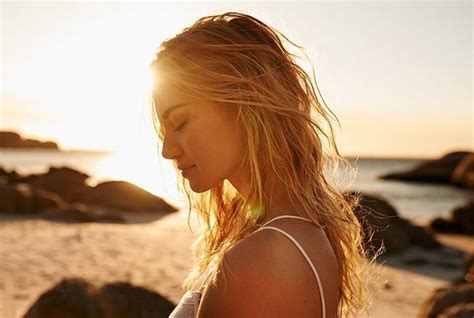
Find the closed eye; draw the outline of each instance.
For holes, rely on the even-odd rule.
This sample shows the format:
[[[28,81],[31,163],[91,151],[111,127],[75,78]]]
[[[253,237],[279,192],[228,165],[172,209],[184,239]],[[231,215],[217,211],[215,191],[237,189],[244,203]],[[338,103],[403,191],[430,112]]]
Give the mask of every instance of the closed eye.
[[[186,123],[188,121],[185,121],[177,127],[174,131],[176,132],[180,130]]]

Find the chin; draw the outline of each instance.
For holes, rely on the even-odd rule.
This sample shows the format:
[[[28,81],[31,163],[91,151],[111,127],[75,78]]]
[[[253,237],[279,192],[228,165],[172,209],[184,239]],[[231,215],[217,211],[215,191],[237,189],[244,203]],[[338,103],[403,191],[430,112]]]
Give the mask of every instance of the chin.
[[[202,184],[204,183],[199,184],[195,182],[192,181],[192,179],[188,179],[189,185],[193,192],[198,193],[202,193],[208,191],[212,189],[216,186],[219,185],[220,182],[213,182]]]
[[[213,188],[211,186],[199,185],[192,182],[188,180],[190,188],[191,188],[193,192],[198,193],[202,193],[207,191]]]

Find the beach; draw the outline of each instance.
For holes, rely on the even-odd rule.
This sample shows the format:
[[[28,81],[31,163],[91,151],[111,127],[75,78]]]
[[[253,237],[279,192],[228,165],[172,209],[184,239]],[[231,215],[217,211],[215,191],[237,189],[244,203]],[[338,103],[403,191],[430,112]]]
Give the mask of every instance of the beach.
[[[41,293],[53,286],[65,277],[80,277],[98,285],[111,282],[124,281],[154,290],[176,304],[183,293],[180,286],[192,264],[191,244],[196,237],[188,227],[188,211],[183,209],[175,213],[150,215],[135,213],[133,217],[128,217],[129,224],[97,223],[66,223],[47,220],[32,216],[22,216],[18,214],[0,214],[0,273],[2,280],[0,287],[1,307],[1,318],[12,318],[21,317]],[[397,262],[401,256],[395,256],[388,259],[390,263],[398,265],[381,265],[379,274],[371,285],[374,301],[370,311],[372,317],[415,317],[422,302],[438,287],[448,284],[450,280],[459,276],[461,268],[456,265],[441,267],[435,264],[401,266]],[[442,242],[456,249],[473,252],[474,238],[460,235],[436,234],[437,238]],[[193,214],[190,220],[191,226],[197,235],[199,226]]]

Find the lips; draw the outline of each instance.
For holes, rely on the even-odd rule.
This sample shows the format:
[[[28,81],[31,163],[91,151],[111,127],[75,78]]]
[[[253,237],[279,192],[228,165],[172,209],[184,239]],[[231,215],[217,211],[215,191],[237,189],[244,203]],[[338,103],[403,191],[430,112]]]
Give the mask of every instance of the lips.
[[[187,177],[188,174],[190,170],[191,170],[196,166],[192,165],[194,166],[190,166],[181,170],[181,172],[183,176],[183,177]]]
[[[194,167],[194,165],[186,165],[188,166],[183,165],[179,165],[178,168],[179,169],[183,171],[184,171],[190,168]]]

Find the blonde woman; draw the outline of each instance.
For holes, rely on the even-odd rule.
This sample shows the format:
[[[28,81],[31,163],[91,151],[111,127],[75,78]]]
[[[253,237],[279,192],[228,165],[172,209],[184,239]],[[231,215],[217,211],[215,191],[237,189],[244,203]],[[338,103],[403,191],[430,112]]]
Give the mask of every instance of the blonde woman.
[[[323,171],[330,164],[344,161],[336,147],[330,115],[320,104],[310,78],[283,45],[284,41],[294,45],[280,33],[254,17],[240,13],[230,12],[219,15],[203,17],[174,37],[162,43],[151,66],[155,79],[152,98],[154,122],[160,138],[162,156],[172,161],[180,172],[180,187],[188,197],[190,205],[205,222],[205,227],[194,246],[196,262],[182,286],[185,293],[170,317],[243,317],[338,317],[357,316],[365,302],[364,268],[366,257],[362,244],[360,225],[353,213],[354,199],[350,200],[328,183]],[[336,151],[331,157],[325,147]]]

